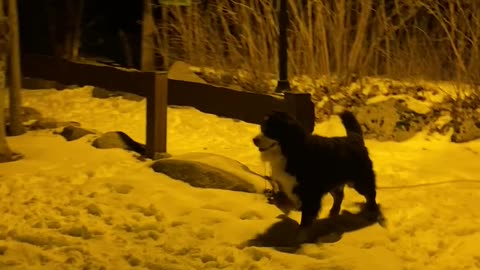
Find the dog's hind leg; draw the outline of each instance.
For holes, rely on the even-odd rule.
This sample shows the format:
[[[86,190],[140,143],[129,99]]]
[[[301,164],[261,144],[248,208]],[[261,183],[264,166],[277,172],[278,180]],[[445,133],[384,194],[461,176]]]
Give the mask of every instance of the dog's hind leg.
[[[377,212],[379,209],[376,200],[376,195],[375,176],[373,172],[372,172],[367,175],[369,176],[363,179],[360,179],[360,181],[356,181],[354,185],[354,189],[360,194],[365,197],[366,201],[366,208],[365,210],[373,212]]]
[[[329,214],[331,217],[336,216],[339,214],[341,207],[342,202],[344,197],[344,185],[340,185],[340,186],[333,189],[330,193],[332,195],[333,199],[333,204],[330,210],[330,212]]]

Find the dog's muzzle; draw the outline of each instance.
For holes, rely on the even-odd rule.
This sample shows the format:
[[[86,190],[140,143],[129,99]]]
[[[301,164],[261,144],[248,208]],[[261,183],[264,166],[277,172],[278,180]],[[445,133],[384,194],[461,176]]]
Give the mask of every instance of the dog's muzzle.
[[[277,142],[272,142],[266,146],[262,142],[261,138],[257,137],[256,136],[253,140],[254,145],[258,148],[260,152],[264,152],[269,150],[273,148],[277,145]]]

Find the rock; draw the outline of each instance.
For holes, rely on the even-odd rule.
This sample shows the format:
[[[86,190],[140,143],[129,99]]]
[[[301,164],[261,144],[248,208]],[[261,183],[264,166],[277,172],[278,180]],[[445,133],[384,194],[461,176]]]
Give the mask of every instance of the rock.
[[[86,208],[87,212],[92,215],[99,216],[101,216],[103,212],[102,211],[98,206],[98,205],[92,203],[86,206]]]
[[[92,146],[102,149],[117,148],[133,151],[138,153],[141,155],[145,155],[145,145],[135,141],[123,132],[119,131],[112,131],[101,135],[92,142]]]
[[[27,127],[32,130],[49,129],[53,129],[58,128],[60,123],[56,121],[53,119],[39,119]]]
[[[168,153],[155,153],[153,158],[154,160],[158,160],[172,157],[172,155]]]
[[[470,141],[475,140],[480,138],[480,121],[469,118],[471,119],[466,119],[462,121],[454,121],[453,126],[454,124],[454,132],[451,137],[451,141],[457,143],[461,143]]]
[[[114,97],[121,97],[124,99],[135,101],[140,101],[144,99],[144,97],[132,93],[120,91],[112,91],[102,88],[98,87],[94,87],[92,91],[92,96],[96,98],[104,99]]]
[[[62,131],[57,134],[59,134],[64,137],[67,141],[71,141],[79,139],[89,134],[95,134],[95,132],[90,130],[85,129],[77,126],[66,126],[68,127],[64,127]]]
[[[466,105],[462,106],[457,106],[455,110],[453,119],[452,121],[453,133],[451,137],[451,141],[457,143],[461,143],[470,141],[475,140],[480,138],[480,112],[476,111],[474,107]]]
[[[432,133],[437,133],[441,135],[445,135],[449,133],[453,126],[453,120],[449,112],[447,111],[442,111],[437,115],[435,115],[435,120],[430,123],[429,131],[429,135],[434,134]]]
[[[114,191],[120,194],[126,194],[130,193],[133,189],[133,186],[131,186],[127,184],[119,184],[121,185],[117,185],[113,186]]]
[[[28,128],[29,125],[38,121],[42,120],[42,116],[40,112],[33,108],[27,107],[21,107],[20,118],[21,123]],[[14,133],[10,128],[10,113],[9,108],[5,108],[5,129],[7,136],[13,136],[22,134],[26,131],[25,129],[20,133]]]
[[[27,124],[30,122],[37,121],[41,119],[42,119],[42,117],[41,113],[37,110],[33,108],[29,107],[21,107],[21,113],[20,117],[22,123]],[[5,108],[5,122],[7,126],[9,125],[10,121],[10,113],[9,108]]]
[[[42,79],[25,77],[22,80],[22,88],[25,89],[52,89],[61,90],[65,88],[65,85],[62,84],[55,81]]]
[[[255,192],[253,185],[245,182],[241,179],[227,172],[222,171],[214,167],[194,161],[166,159],[155,162],[152,166],[153,170],[167,175],[172,178],[183,181],[195,187],[221,189],[248,192]]]
[[[193,72],[188,64],[182,61],[177,61],[173,63],[173,65],[169,68],[168,75],[168,79],[187,81],[192,82],[205,83],[207,82]]]
[[[172,155],[168,153],[164,152],[156,152],[153,157],[148,157],[141,155],[142,156],[137,156],[136,158],[141,161],[144,162],[150,159],[153,160],[158,160],[172,157]]]
[[[31,130],[52,129],[54,129],[69,126],[79,126],[81,125],[77,122],[58,121],[54,119],[50,118],[46,118],[42,119],[39,119],[28,125],[25,125]]]
[[[366,138],[373,138],[382,141],[386,141],[390,140],[397,141],[404,141],[414,136],[415,134],[423,129],[429,121],[430,116],[428,112],[420,113],[409,108],[404,100],[396,98],[390,98],[386,100],[369,104],[362,107],[354,109],[354,113],[364,129],[364,134]]]
[[[187,183],[195,187],[220,189],[256,193],[263,193],[265,185],[265,179],[261,176],[251,171],[244,165],[239,162],[220,155],[205,153],[191,153],[183,155],[156,161],[151,166],[154,171],[166,174],[170,177]]]
[[[12,152],[8,155],[6,155],[2,153],[0,153],[0,163],[11,162],[13,162],[24,158],[24,155],[20,153]]]
[[[5,255],[5,254],[8,249],[8,247],[6,246],[2,246],[4,245],[0,246],[0,255],[3,255],[1,256]]]

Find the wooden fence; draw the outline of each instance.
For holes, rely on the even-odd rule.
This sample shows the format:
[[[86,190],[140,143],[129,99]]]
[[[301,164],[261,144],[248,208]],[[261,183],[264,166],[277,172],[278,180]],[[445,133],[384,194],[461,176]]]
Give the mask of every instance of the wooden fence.
[[[311,100],[310,94],[289,92],[274,95],[234,90],[229,88],[194,82],[168,79],[166,72],[144,72],[102,65],[74,62],[43,55],[23,55],[22,60],[22,70],[23,76],[54,81],[67,85],[73,84],[97,86],[108,90],[128,92],[145,97],[147,101],[146,112],[147,121],[146,130],[146,152],[148,157],[153,158],[156,153],[162,153],[167,151],[167,131],[167,105],[191,106],[201,111],[256,124],[260,124],[266,113],[275,110],[287,111],[300,121],[308,131],[313,131],[315,117],[314,112],[314,106]]]

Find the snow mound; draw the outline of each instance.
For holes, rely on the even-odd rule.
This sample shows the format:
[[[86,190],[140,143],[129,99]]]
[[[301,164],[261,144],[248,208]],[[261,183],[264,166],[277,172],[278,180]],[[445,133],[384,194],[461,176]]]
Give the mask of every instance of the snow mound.
[[[249,192],[258,193],[262,193],[266,186],[266,180],[261,176],[253,172],[246,166],[237,161],[231,159],[217,154],[205,153],[197,153],[185,154],[166,159],[162,159],[157,161],[152,164],[154,171],[163,173],[173,178],[186,182],[195,187],[224,189],[228,190]]]

